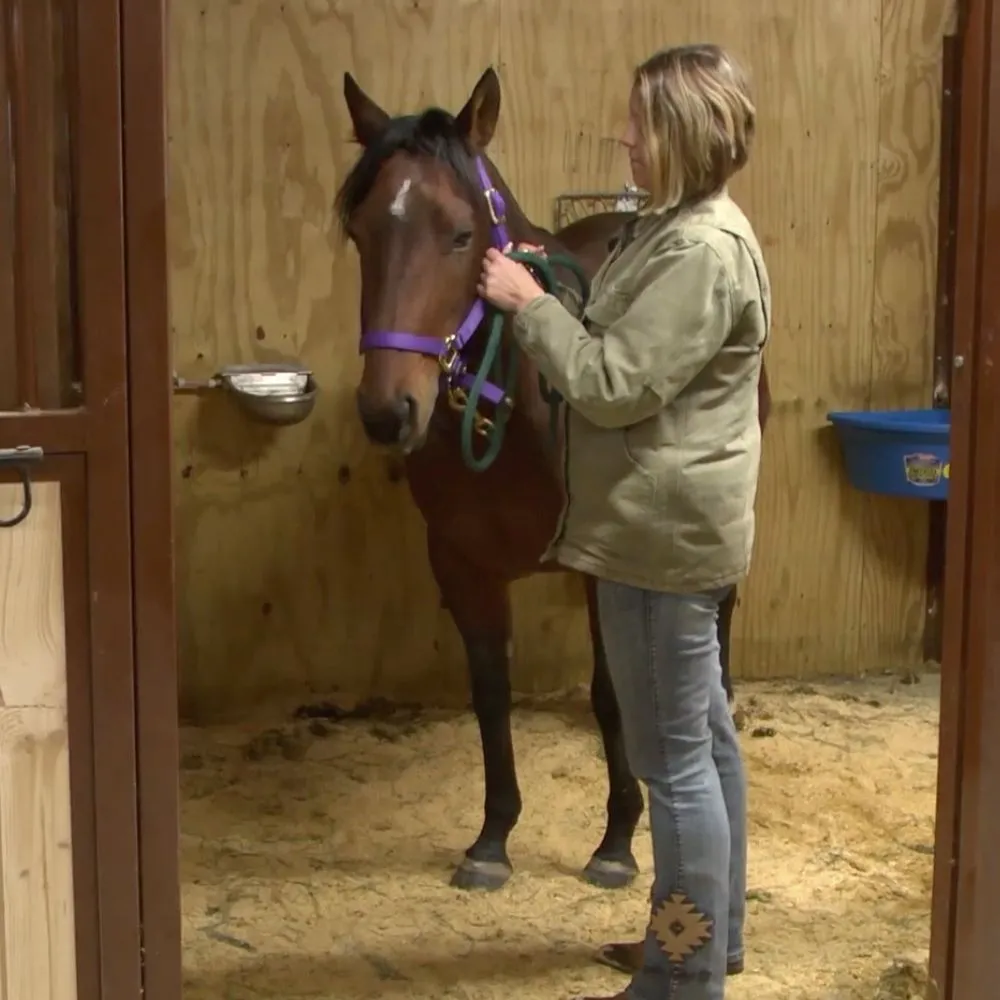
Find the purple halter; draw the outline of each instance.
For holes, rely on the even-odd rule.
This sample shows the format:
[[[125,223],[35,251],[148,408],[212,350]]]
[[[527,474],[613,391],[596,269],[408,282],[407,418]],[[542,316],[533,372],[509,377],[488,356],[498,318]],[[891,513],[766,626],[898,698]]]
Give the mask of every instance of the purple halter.
[[[463,409],[467,398],[467,392],[474,380],[474,374],[468,371],[462,352],[484,320],[486,313],[486,303],[478,296],[463,321],[453,335],[443,338],[391,330],[373,330],[364,332],[361,339],[360,352],[385,349],[417,353],[437,358],[442,371],[442,378],[447,386],[449,402],[455,409]],[[491,241],[493,246],[505,253],[512,245],[506,225],[506,206],[502,196],[493,185],[481,157],[477,157],[475,163],[480,185],[487,204],[491,221]],[[510,402],[501,388],[487,381],[482,385],[482,396],[496,406]],[[482,427],[489,427],[489,421],[482,420]]]

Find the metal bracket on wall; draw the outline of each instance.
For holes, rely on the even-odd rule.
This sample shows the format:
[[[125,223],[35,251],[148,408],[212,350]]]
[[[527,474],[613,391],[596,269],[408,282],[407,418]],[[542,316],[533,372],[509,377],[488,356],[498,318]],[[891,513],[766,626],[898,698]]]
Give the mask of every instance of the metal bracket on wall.
[[[44,457],[43,448],[32,446],[19,446],[12,449],[0,449],[0,471],[8,467],[13,467],[21,483],[23,495],[22,507],[19,513],[9,519],[0,519],[0,527],[7,528],[13,527],[24,521],[31,512],[33,502],[31,481],[29,467],[40,463]]]

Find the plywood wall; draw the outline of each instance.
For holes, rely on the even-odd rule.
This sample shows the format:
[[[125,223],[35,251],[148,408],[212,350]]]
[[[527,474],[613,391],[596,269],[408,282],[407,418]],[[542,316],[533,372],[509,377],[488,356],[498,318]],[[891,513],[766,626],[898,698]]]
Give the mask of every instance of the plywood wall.
[[[170,223],[175,364],[189,378],[228,363],[296,357],[315,368],[323,392],[310,421],[278,432],[245,424],[221,401],[177,400],[176,429],[180,643],[185,712],[206,717],[274,693],[339,687],[356,692],[462,700],[465,688],[457,638],[439,603],[425,560],[421,524],[390,461],[364,444],[352,404],[357,377],[357,262],[331,225],[331,198],[355,154],[341,93],[344,69],[391,111],[414,110],[433,102],[457,110],[487,64],[499,68],[503,90],[501,126],[492,154],[530,216],[549,221],[557,193],[619,188],[628,175],[619,146],[631,67],[657,46],[710,39],[731,47],[754,71],[761,131],[753,163],[734,188],[764,244],[774,287],[774,333],[768,356],[776,405],[765,444],[755,562],[737,621],[734,670],[742,678],[851,673],[917,658],[922,627],[926,510],[921,504],[866,497],[848,488],[824,415],[832,408],[924,405],[930,396],[942,36],[951,29],[954,0],[769,0],[738,5],[724,0],[545,0],[243,0],[237,3],[171,0]],[[579,586],[557,577],[523,583],[516,592],[516,685],[521,691],[560,688],[585,678],[589,660]]]
[[[60,486],[56,483],[35,483],[32,515],[17,527],[0,529],[0,716],[0,997],[11,1000],[77,1000],[67,715],[66,655],[63,611]],[[0,484],[0,518],[10,519],[22,508],[23,499],[20,485]]]

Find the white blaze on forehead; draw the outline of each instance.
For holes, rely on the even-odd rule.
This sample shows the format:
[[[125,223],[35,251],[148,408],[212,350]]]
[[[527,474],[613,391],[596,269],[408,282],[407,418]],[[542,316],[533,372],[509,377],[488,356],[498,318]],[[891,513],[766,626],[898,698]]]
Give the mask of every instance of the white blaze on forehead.
[[[411,178],[405,178],[402,182],[392,202],[389,207],[389,212],[394,216],[401,219],[405,217],[407,196],[411,186]]]

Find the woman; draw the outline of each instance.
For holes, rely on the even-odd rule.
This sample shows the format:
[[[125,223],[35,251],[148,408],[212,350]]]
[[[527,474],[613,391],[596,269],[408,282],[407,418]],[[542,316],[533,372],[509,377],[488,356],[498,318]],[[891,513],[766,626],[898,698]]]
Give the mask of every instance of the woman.
[[[485,256],[479,294],[513,315],[518,343],[567,402],[567,504],[547,558],[597,578],[603,640],[621,711],[630,766],[648,789],[655,870],[649,922],[637,971],[621,997],[633,1000],[721,1000],[727,972],[742,971],[746,851],[746,783],[738,743],[721,680],[717,623],[718,602],[748,571],[754,534],[754,507],[760,452],[756,389],[769,327],[770,293],[761,251],[748,220],[726,193],[727,181],[746,164],[755,129],[755,112],[744,76],[730,57],[715,45],[695,45],[662,50],[634,73],[625,143],[636,185],[650,193],[650,205],[625,230],[596,276],[582,325],[551,295],[543,293],[525,268],[492,249]]]

